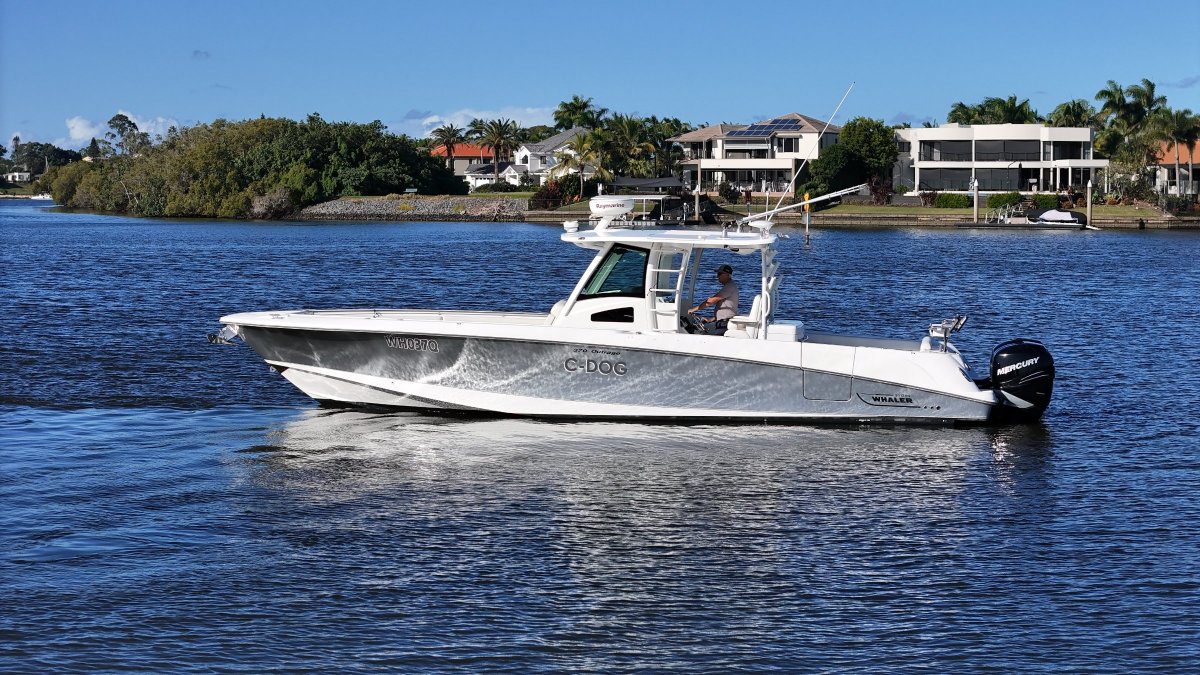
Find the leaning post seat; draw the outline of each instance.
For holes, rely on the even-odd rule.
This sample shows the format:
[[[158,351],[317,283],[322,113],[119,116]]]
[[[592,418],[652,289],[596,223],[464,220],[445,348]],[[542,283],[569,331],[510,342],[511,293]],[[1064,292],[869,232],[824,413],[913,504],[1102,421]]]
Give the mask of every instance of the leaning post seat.
[[[738,315],[729,319],[725,337],[752,339],[757,337],[759,320],[761,313],[762,300],[761,295],[754,295],[749,315]]]

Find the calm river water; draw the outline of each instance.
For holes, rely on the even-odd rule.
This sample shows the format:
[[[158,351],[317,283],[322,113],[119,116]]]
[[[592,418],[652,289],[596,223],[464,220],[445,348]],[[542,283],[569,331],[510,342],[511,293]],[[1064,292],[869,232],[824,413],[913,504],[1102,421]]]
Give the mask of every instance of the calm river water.
[[[29,201],[0,203],[0,671],[102,670],[269,671],[728,671],[1193,670],[1200,661],[1200,349],[1200,234],[1162,232],[1007,232],[901,229],[815,231],[810,249],[798,237],[783,245],[782,317],[802,318],[812,328],[916,338],[930,323],[963,311],[972,317],[957,342],[969,360],[983,367],[993,344],[1012,336],[1043,338],[1060,369],[1053,404],[1040,426],[987,428],[686,427],[451,419],[319,409],[246,349],[210,347],[203,339],[223,313],[259,309],[352,306],[464,307],[543,311],[568,292],[589,254],[558,241],[558,227],[519,224],[279,224],[141,220],[54,212]]]

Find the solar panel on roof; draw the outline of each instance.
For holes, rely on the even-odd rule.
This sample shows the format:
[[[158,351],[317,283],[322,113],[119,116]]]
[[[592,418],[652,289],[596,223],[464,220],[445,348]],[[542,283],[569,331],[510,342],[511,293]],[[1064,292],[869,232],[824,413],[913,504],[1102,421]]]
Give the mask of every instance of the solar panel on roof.
[[[756,138],[769,136],[778,132],[794,131],[802,129],[805,125],[802,120],[787,118],[775,118],[763,122],[751,124],[746,128],[728,133],[727,137]]]

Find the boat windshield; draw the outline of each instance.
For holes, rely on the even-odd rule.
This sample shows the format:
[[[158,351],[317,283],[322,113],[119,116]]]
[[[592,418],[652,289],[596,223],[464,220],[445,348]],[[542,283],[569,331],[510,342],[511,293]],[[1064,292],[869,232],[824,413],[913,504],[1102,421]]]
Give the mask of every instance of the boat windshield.
[[[626,296],[639,297],[643,295],[643,291],[649,250],[617,244],[613,246],[586,284],[581,294],[581,299],[599,296]]]

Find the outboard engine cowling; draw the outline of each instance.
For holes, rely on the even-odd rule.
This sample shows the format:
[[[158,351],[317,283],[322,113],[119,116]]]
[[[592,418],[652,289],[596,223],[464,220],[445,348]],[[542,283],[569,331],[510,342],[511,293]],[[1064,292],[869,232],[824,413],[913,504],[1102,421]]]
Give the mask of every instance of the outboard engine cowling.
[[[994,410],[997,419],[1013,421],[1033,421],[1038,419],[1049,405],[1052,393],[1055,370],[1052,356],[1043,344],[1034,340],[1017,338],[1002,343],[994,348],[991,359],[990,384],[996,391],[999,404]]]

